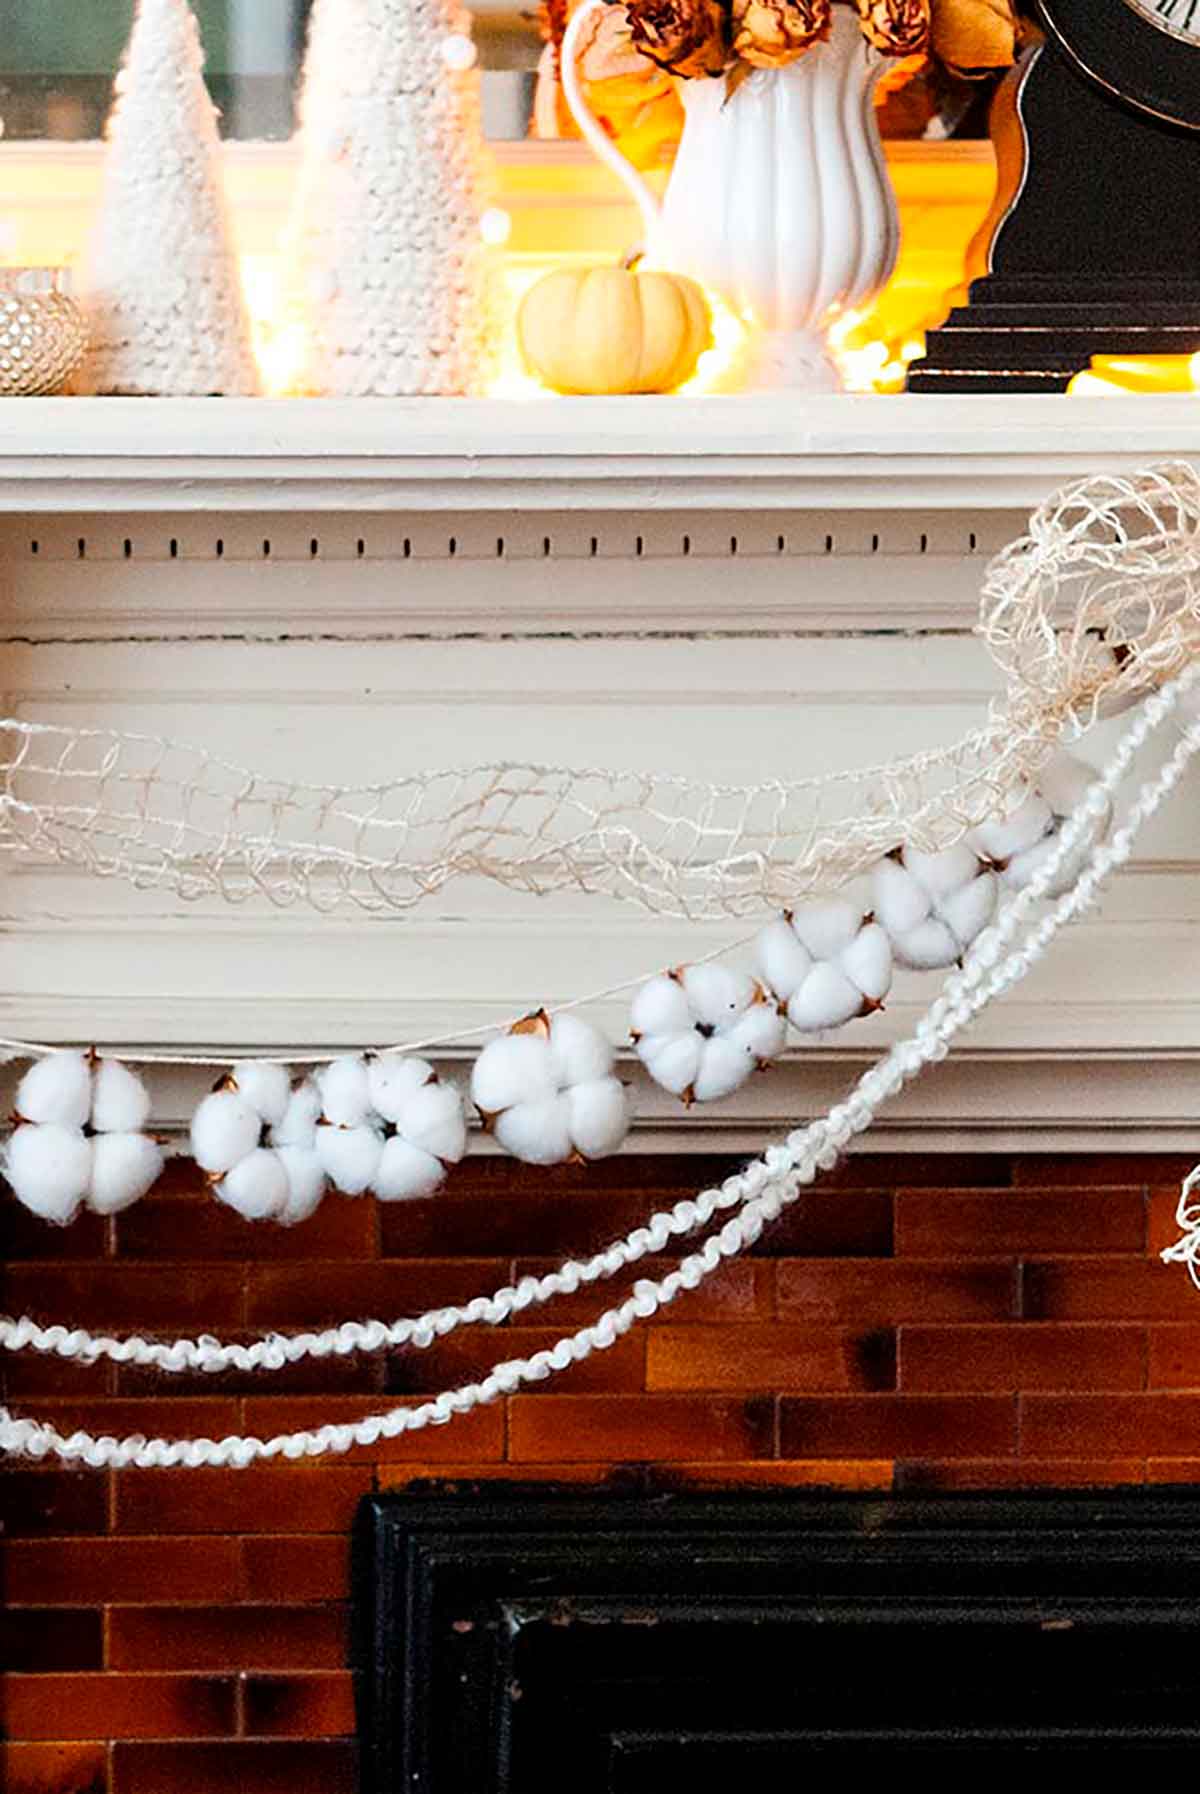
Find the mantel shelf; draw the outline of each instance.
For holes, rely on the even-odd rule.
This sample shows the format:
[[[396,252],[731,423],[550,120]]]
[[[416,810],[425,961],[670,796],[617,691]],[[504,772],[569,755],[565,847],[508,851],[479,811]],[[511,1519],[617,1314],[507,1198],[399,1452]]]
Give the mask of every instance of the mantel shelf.
[[[288,401],[49,399],[12,403],[0,418],[0,513],[359,512],[609,511],[914,510],[1011,510],[1031,507],[1066,480],[1178,458],[1200,458],[1200,398],[1067,399],[1035,395],[1026,397],[843,397],[803,400],[770,397],[658,399]]]

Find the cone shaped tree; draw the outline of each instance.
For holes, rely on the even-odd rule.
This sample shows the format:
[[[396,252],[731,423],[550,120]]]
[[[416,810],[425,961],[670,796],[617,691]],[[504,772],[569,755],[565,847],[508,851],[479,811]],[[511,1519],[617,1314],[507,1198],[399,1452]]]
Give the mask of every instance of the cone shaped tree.
[[[456,65],[468,59],[469,14],[453,0],[317,0],[312,20],[300,114],[303,145],[301,207],[295,235],[297,275],[309,328],[309,384],[314,390],[339,395],[463,394],[478,389],[482,381],[486,253],[480,235],[483,154],[478,72]]]
[[[148,395],[254,394],[258,384],[237,266],[222,193],[216,113],[203,81],[203,57],[196,20],[185,0],[139,0],[131,39],[116,83],[102,196],[84,281],[92,344],[85,384],[97,393]]]

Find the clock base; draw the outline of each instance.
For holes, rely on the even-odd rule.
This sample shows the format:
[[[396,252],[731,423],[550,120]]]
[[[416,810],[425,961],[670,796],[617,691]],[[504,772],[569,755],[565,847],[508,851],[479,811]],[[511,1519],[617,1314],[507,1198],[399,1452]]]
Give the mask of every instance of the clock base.
[[[1028,274],[984,277],[971,285],[968,305],[954,309],[944,324],[929,335],[925,357],[909,370],[908,391],[917,393],[1062,392],[1094,355],[1137,356],[1200,354],[1200,281],[1096,278],[1074,280]]]

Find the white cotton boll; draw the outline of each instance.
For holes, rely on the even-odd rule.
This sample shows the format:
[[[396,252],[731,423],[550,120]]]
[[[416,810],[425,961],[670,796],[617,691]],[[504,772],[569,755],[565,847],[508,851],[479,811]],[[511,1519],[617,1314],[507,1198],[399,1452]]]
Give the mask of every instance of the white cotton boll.
[[[151,1113],[151,1098],[143,1079],[118,1060],[102,1057],[95,1069],[92,1094],[91,1123],[96,1130],[103,1133],[138,1134],[145,1128]]]
[[[482,1114],[491,1116],[520,1102],[547,1100],[556,1094],[557,1086],[548,1040],[542,1034],[508,1034],[489,1043],[475,1062],[472,1075],[471,1093],[473,1101]]]
[[[670,1094],[681,1097],[692,1088],[699,1073],[705,1041],[692,1028],[686,1033],[643,1036],[636,1045],[637,1055],[655,1082]]]
[[[276,1126],[283,1120],[291,1098],[291,1081],[289,1073],[282,1064],[260,1061],[242,1061],[232,1067],[232,1077],[237,1090],[268,1126]]]
[[[945,900],[941,906],[943,918],[956,937],[961,955],[994,918],[999,894],[999,880],[993,872],[983,874]]]
[[[889,858],[878,863],[873,874],[873,897],[875,910],[879,921],[894,942],[922,925],[931,914],[931,901],[927,892],[899,861]]]
[[[1045,798],[1036,792],[1030,792],[1010,815],[989,820],[974,830],[969,838],[971,845],[983,858],[1001,863],[1029,850],[1049,832],[1053,825],[1053,813]]]
[[[571,1157],[573,1149],[570,1134],[570,1105],[567,1095],[556,1094],[549,1098],[518,1104],[504,1111],[495,1121],[494,1134],[499,1144],[514,1157],[533,1165],[550,1166],[562,1163]]]
[[[747,1053],[755,1063],[766,1063],[778,1056],[786,1042],[786,1020],[779,1013],[774,1003],[760,1000],[752,1003],[732,1028],[725,1030],[725,1039]]]
[[[414,1147],[444,1162],[456,1164],[465,1156],[467,1145],[467,1128],[461,1093],[449,1083],[430,1083],[410,1096],[401,1109],[397,1123],[401,1136]]]
[[[891,940],[886,930],[877,922],[862,925],[853,942],[841,955],[840,965],[870,1004],[881,1004],[890,992],[893,978],[893,958]]]
[[[278,1148],[293,1147],[311,1151],[315,1148],[316,1127],[322,1111],[322,1100],[319,1088],[314,1079],[305,1079],[291,1091],[288,1103],[281,1120],[271,1131],[271,1144]]]
[[[288,1189],[286,1200],[277,1218],[284,1226],[294,1226],[309,1218],[319,1207],[326,1191],[326,1176],[315,1149],[298,1145],[282,1145],[277,1148],[277,1156],[285,1173]]]
[[[63,1226],[73,1220],[88,1190],[92,1169],[92,1145],[79,1128],[51,1124],[18,1126],[8,1143],[4,1169],[16,1197],[38,1217]]]
[[[82,1128],[90,1122],[92,1102],[92,1063],[86,1054],[74,1051],[61,1051],[37,1060],[22,1078],[16,1093],[16,1110],[22,1120],[33,1123],[49,1123],[68,1128]]]
[[[842,1026],[862,1014],[863,994],[847,975],[827,960],[816,965],[788,1004],[788,1018],[799,1032],[817,1032]]]
[[[372,1109],[368,1071],[365,1060],[359,1055],[344,1055],[322,1068],[317,1077],[325,1119],[334,1127],[351,1129],[362,1127]]]
[[[631,1028],[633,1033],[648,1036],[673,1034],[693,1027],[693,1017],[683,985],[675,978],[662,974],[641,985],[635,993],[631,1009]]]
[[[202,1169],[212,1174],[225,1174],[258,1147],[262,1128],[262,1121],[256,1110],[237,1092],[222,1090],[207,1096],[196,1110],[191,1123],[191,1141],[193,1157]]]
[[[908,970],[930,971],[948,968],[956,963],[961,953],[959,941],[953,931],[944,921],[932,917],[903,935],[895,937],[893,944],[897,963]]]
[[[573,1086],[605,1078],[611,1074],[615,1055],[611,1044],[602,1032],[590,1023],[570,1012],[554,1018],[551,1024],[550,1047],[556,1078],[561,1086]]]
[[[405,1104],[435,1077],[434,1068],[424,1059],[392,1053],[373,1056],[367,1063],[369,1097],[372,1109],[387,1122],[398,1124]]]
[[[316,1152],[329,1180],[343,1195],[356,1196],[367,1190],[376,1175],[383,1149],[383,1138],[376,1128],[365,1123],[355,1127],[343,1128],[327,1125],[318,1126],[316,1137]]]
[[[376,1197],[383,1201],[417,1200],[432,1196],[445,1181],[446,1172],[440,1158],[422,1150],[398,1135],[385,1143],[371,1186]]]
[[[569,1133],[572,1144],[581,1156],[590,1161],[610,1156],[619,1150],[629,1132],[630,1112],[627,1092],[619,1080],[611,1076],[577,1085],[567,1092]]]
[[[798,991],[812,969],[813,959],[786,916],[781,916],[766,926],[758,935],[755,945],[756,966],[765,983],[779,999],[786,1002]]]
[[[851,945],[863,922],[861,909],[849,901],[839,900],[802,906],[793,913],[791,928],[814,960],[833,960]]]
[[[695,1100],[702,1103],[717,1100],[732,1094],[746,1082],[756,1068],[758,1062],[745,1048],[728,1038],[715,1036],[703,1044],[700,1066],[693,1083],[692,1094]]]
[[[1084,799],[1092,785],[1097,782],[1098,775],[1094,768],[1077,757],[1064,751],[1054,755],[1038,776],[1038,789],[1055,817],[1062,819],[1070,816]]]
[[[979,870],[978,857],[968,842],[964,841],[946,850],[933,853],[925,853],[905,847],[902,857],[902,866],[936,902],[955,892],[975,878]]]
[[[714,1028],[722,1028],[730,1026],[755,999],[755,983],[749,975],[717,963],[684,967],[681,977],[693,1022]]]
[[[290,1190],[287,1173],[277,1150],[257,1148],[232,1168],[224,1178],[214,1186],[213,1195],[248,1221],[259,1221],[278,1218],[287,1206]]]
[[[103,1132],[92,1143],[92,1169],[87,1201],[92,1210],[104,1216],[119,1213],[145,1196],[156,1184],[164,1168],[164,1154],[158,1143],[142,1132]]]

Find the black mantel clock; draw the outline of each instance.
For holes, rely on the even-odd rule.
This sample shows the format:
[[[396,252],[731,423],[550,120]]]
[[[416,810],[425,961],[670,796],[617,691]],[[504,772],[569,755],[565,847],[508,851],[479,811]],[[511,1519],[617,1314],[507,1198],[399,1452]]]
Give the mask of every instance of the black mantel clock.
[[[1200,0],[1038,0],[1046,41],[1028,53],[998,96],[993,121],[999,169],[998,193],[977,262],[988,270],[928,341],[927,356],[910,370],[909,390],[919,392],[1061,391],[1095,354],[1136,355],[1187,354],[1200,351]]]

